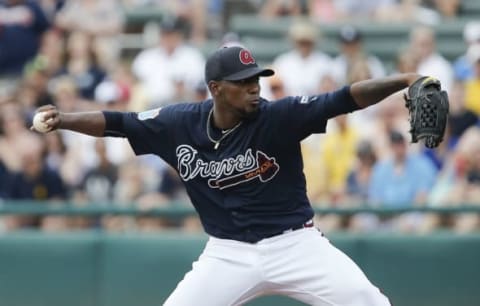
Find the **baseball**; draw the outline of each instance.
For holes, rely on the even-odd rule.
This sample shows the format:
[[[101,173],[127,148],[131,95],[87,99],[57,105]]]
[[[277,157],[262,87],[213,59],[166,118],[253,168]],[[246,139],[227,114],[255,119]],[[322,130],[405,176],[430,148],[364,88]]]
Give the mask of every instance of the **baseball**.
[[[49,132],[51,129],[51,127],[45,121],[45,113],[43,112],[42,112],[35,114],[35,115],[33,119],[33,126],[36,131],[43,133]],[[49,121],[51,120],[50,118]]]

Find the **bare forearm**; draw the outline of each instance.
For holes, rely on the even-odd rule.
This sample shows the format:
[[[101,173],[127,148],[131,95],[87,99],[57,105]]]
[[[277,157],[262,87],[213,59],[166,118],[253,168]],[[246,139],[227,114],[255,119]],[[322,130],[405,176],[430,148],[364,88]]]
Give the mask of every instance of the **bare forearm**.
[[[352,96],[359,107],[364,108],[379,102],[391,95],[409,86],[422,76],[415,73],[405,73],[382,78],[368,80],[357,82],[351,85],[350,91]]]
[[[45,131],[41,131],[32,126],[31,129],[46,133],[47,132],[59,129],[64,129],[73,131],[96,137],[100,137],[104,136],[106,125],[106,120],[104,114],[100,111],[69,113],[61,112],[55,105],[46,105],[37,109],[35,117],[41,114],[42,115],[41,122],[47,126],[41,128],[46,130]],[[34,126],[35,124],[35,118],[34,119]]]
[[[92,112],[70,113],[59,113],[59,124],[58,128],[62,129],[66,129],[89,135],[99,137],[103,136],[105,129],[106,123],[104,115],[101,111],[96,111]]]

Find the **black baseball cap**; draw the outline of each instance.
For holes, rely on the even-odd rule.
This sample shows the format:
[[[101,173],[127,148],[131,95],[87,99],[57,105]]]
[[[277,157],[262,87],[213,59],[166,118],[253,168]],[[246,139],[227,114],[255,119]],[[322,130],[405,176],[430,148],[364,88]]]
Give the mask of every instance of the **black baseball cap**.
[[[233,81],[237,81],[250,78],[256,76],[272,76],[275,72],[271,69],[259,68],[255,60],[250,51],[245,48],[238,46],[232,46],[219,49],[212,54],[207,60],[205,68],[205,81],[207,83],[213,80],[218,81],[222,80]]]
[[[163,18],[160,23],[160,28],[162,32],[170,33],[173,32],[182,32],[186,30],[187,24],[186,20],[182,18],[181,17],[168,15]]]

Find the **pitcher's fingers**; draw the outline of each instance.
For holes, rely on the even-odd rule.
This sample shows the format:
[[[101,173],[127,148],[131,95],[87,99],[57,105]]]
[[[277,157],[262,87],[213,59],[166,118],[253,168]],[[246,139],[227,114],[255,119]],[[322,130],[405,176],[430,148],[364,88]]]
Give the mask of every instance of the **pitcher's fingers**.
[[[57,108],[53,105],[49,104],[50,105],[45,105],[38,108],[37,108],[36,112],[38,113],[39,112],[49,111],[50,110],[55,109]]]
[[[56,108],[52,108],[54,109],[51,109],[44,111],[44,118],[45,122],[50,119],[53,119],[58,118],[58,110]]]

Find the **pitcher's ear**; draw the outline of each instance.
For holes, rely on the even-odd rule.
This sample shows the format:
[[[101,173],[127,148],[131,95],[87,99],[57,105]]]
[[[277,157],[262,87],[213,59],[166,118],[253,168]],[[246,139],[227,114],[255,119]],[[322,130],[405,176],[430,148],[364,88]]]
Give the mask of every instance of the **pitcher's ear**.
[[[208,83],[208,87],[210,91],[212,96],[216,96],[218,94],[221,87],[221,84],[217,81],[211,81]]]

